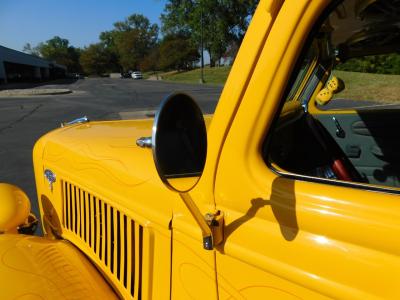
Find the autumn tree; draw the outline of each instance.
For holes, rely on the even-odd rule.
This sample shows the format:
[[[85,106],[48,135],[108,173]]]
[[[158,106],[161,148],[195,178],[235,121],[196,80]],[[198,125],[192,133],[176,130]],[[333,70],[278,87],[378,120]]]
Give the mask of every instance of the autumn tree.
[[[200,55],[198,49],[194,46],[189,37],[182,34],[175,35],[170,35],[165,37],[160,44],[159,49],[159,64],[158,62],[159,69],[166,70],[186,70],[192,68],[195,62],[199,59]]]
[[[155,71],[160,70],[159,64],[160,58],[160,52],[159,45],[158,44],[153,47],[153,48],[144,58],[141,62],[140,65],[140,70],[145,71]]]
[[[113,58],[113,53],[111,52],[100,43],[92,44],[88,47],[84,48],[80,57],[80,63],[83,69],[86,74],[92,74],[101,75],[107,73],[114,72],[119,69],[114,56]]]

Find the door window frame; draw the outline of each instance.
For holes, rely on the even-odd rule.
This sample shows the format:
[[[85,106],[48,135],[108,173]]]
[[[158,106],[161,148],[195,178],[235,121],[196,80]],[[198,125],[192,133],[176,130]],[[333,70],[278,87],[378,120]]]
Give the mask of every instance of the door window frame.
[[[285,103],[299,100],[300,101],[313,79],[314,74],[318,71],[320,65],[324,72],[321,77],[319,83],[314,86],[314,91],[307,94],[311,97],[307,102],[313,106],[314,102],[313,99],[318,91],[325,85],[333,66],[327,67],[321,60],[320,52],[317,51],[316,56],[308,65],[309,69],[305,73],[305,75],[299,83],[298,79],[303,62],[307,57],[308,51],[314,46],[314,40],[318,33],[321,26],[326,19],[342,1],[334,1],[324,12],[317,21],[308,35],[303,47],[290,76],[289,82],[280,101],[277,111],[262,143],[261,153],[268,153],[270,149],[274,130],[278,125],[281,113],[284,109]],[[294,173],[282,169],[276,164],[268,159],[268,155],[265,157],[263,156],[264,161],[269,169],[275,174],[284,178],[332,185],[358,189],[375,192],[380,192],[397,195],[400,195],[400,188],[375,185],[367,183],[351,182],[334,179],[330,179]],[[292,90],[295,83],[298,90]],[[328,114],[331,111],[321,111]],[[333,111],[337,113],[342,111]],[[350,109],[350,112],[355,110]]]

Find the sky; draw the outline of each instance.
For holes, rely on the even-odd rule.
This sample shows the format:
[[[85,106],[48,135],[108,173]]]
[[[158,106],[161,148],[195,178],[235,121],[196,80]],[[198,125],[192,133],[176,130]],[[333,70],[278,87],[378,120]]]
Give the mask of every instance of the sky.
[[[26,43],[30,43],[32,47],[36,46],[39,42],[44,42],[57,35],[63,38],[69,39],[70,45],[77,47],[83,47],[99,41],[98,37],[102,31],[111,30],[114,22],[123,20],[128,16],[134,13],[142,14],[148,18],[151,23],[156,23],[160,25],[160,16],[167,0],[0,0],[0,45],[20,51]]]

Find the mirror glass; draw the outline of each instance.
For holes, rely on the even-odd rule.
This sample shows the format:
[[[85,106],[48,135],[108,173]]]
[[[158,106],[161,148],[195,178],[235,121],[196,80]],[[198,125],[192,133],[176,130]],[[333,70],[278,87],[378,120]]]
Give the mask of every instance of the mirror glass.
[[[154,120],[152,136],[152,146],[154,159],[159,176],[170,189],[180,192],[186,192],[192,189],[198,181],[203,171],[206,159],[207,145],[207,137],[206,128],[202,112],[194,100],[189,96],[183,93],[176,93],[169,96],[162,102]]]

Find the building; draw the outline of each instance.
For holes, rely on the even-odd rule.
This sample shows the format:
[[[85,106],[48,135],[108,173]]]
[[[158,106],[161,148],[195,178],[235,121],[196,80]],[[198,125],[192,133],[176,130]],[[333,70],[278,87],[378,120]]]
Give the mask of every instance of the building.
[[[37,81],[53,79],[65,77],[67,71],[66,67],[55,62],[14,50],[0,45],[0,83],[28,81]]]

